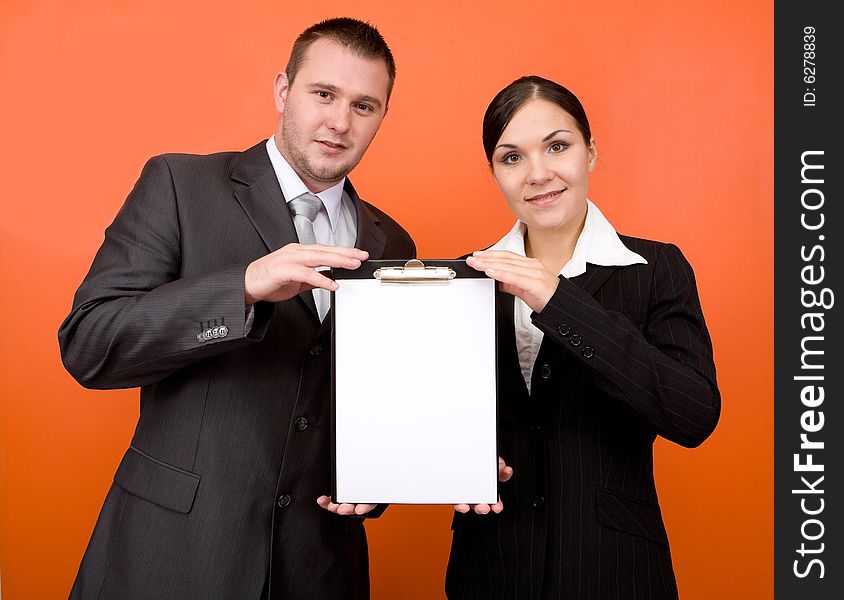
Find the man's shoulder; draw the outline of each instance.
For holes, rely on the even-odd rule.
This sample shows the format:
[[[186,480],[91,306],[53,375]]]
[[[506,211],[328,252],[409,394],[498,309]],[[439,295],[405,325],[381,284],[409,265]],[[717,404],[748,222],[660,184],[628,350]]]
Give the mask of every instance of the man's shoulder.
[[[149,162],[161,162],[167,165],[172,172],[179,172],[186,173],[196,171],[212,171],[225,170],[230,171],[237,160],[243,153],[239,151],[224,151],[206,154],[181,153],[175,152],[159,154],[151,158]]]
[[[185,164],[187,165],[220,162],[229,162],[237,158],[243,152],[239,151],[222,151],[218,152],[203,154],[194,153],[172,152],[164,153],[154,156],[153,159],[160,159],[172,164]]]
[[[172,174],[211,173],[232,173],[240,162],[242,168],[248,169],[257,168],[262,169],[268,167],[271,163],[264,147],[266,139],[243,151],[223,151],[205,154],[176,152],[165,153],[154,156],[149,160],[150,165],[157,163],[166,165]]]

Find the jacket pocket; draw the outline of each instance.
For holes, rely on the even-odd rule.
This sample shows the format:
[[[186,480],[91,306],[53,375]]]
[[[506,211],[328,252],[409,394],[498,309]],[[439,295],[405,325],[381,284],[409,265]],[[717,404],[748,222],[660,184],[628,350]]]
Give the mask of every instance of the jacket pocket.
[[[128,492],[162,507],[184,514],[190,513],[200,480],[200,476],[167,464],[152,457],[130,446],[121,462],[114,477],[114,482]]]
[[[661,511],[657,505],[606,489],[598,489],[597,498],[597,513],[599,523],[614,530],[645,538],[660,544],[667,545],[668,541],[667,535],[661,515]]]

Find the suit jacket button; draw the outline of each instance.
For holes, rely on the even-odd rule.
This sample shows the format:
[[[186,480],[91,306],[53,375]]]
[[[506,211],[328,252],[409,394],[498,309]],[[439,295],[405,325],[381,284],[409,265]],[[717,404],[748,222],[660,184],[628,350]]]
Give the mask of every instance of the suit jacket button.
[[[219,334],[219,326],[216,326],[211,329],[211,335],[213,339],[217,339],[220,337]]]
[[[569,339],[570,342],[572,346],[579,346],[582,342],[582,338],[581,336],[577,334],[573,334]]]
[[[209,328],[204,331],[202,335],[206,341],[208,341],[212,339],[212,330]]]
[[[581,352],[584,357],[584,358],[589,359],[593,357],[594,355],[594,350],[593,348],[589,346],[585,346],[581,351]]]
[[[229,331],[228,327],[222,324],[219,328],[219,337],[222,338],[226,337]]]
[[[543,496],[536,495],[533,501],[533,505],[536,509],[544,505],[545,500]]]
[[[560,335],[564,337],[569,335],[571,331],[570,325],[566,324],[561,324],[558,328],[557,330],[559,334]]]
[[[279,508],[284,508],[286,507],[291,503],[291,499],[290,495],[285,494],[280,496],[279,496],[277,500],[277,504]]]
[[[206,341],[203,335],[203,332],[199,332],[196,337],[196,338],[199,343],[203,343]]]
[[[309,351],[312,356],[317,356],[321,354],[322,350],[322,345],[320,344],[315,344]]]
[[[295,419],[294,424],[296,430],[300,432],[305,431],[309,426],[308,420],[304,416],[300,416]]]
[[[540,371],[540,375],[542,379],[548,379],[550,378],[552,374],[552,370],[549,364],[545,363],[547,364],[543,364]]]

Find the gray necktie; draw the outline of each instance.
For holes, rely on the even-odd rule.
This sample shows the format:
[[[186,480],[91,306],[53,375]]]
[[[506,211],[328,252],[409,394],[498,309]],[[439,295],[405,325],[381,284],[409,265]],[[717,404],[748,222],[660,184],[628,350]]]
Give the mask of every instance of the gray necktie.
[[[307,192],[293,199],[288,203],[288,207],[293,215],[293,219],[299,240],[300,244],[316,244],[316,239],[313,226],[313,222],[323,205],[322,201],[315,195]]]

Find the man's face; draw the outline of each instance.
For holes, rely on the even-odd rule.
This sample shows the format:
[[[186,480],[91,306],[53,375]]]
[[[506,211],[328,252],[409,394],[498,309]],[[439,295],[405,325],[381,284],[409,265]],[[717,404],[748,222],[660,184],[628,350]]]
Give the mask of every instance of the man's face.
[[[377,132],[386,112],[389,77],[386,65],[382,60],[360,58],[332,40],[320,38],[308,48],[303,65],[295,76],[293,84],[289,84],[286,74],[281,73],[276,77],[275,88],[276,107],[281,116],[277,127],[275,140],[280,152],[312,192],[319,192],[337,183],[357,165]]]

